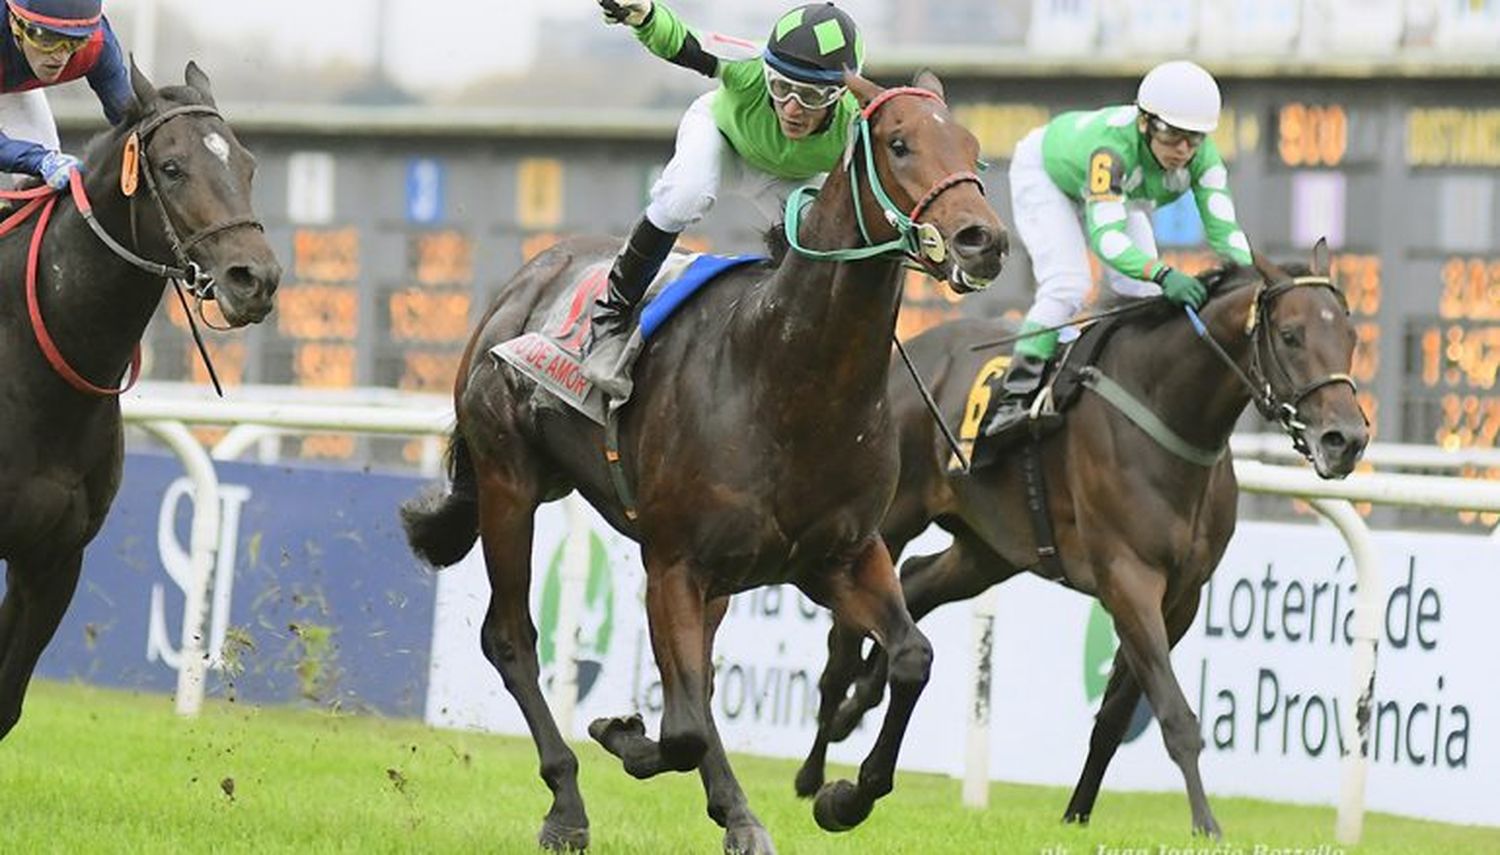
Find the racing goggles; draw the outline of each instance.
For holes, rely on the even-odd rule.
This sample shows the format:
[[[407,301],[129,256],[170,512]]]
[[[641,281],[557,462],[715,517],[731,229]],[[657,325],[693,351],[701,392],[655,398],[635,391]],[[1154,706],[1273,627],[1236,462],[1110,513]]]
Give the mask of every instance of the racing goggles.
[[[1201,145],[1205,137],[1203,132],[1188,131],[1172,126],[1156,116],[1151,116],[1148,120],[1148,129],[1154,139],[1168,146],[1175,146],[1185,141],[1191,148],[1196,148]]]
[[[60,34],[30,22],[22,20],[13,14],[10,17],[12,33],[21,41],[43,54],[73,53],[83,47],[87,41],[87,37],[75,37]]]
[[[785,76],[767,64],[764,68],[766,86],[771,99],[779,105],[790,100],[796,100],[804,109],[817,110],[827,108],[839,100],[847,89],[843,84],[815,84],[796,81]]]

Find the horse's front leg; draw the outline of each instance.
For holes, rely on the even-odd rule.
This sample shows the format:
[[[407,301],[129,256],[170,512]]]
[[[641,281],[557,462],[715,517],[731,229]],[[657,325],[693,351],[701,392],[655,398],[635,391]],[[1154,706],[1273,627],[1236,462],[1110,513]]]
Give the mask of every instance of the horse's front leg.
[[[636,778],[648,778],[665,771],[688,771],[698,768],[708,747],[710,726],[708,720],[709,669],[704,587],[687,559],[660,565],[649,556],[645,560],[647,577],[646,607],[652,646],[663,684],[663,713],[659,742],[648,739],[639,716],[601,718],[590,724],[589,734],[611,753],[620,758],[627,772]]]
[[[1116,652],[1109,681],[1091,735],[1088,756],[1063,817],[1064,822],[1083,824],[1088,823],[1107,769],[1135,715],[1142,693],[1122,650]],[[1169,647],[1174,647],[1185,634],[1195,618],[1200,602],[1200,587],[1194,587],[1189,591],[1180,592],[1168,610],[1167,619]]]
[[[824,784],[827,750],[830,744],[843,738],[834,731],[835,717],[850,700],[846,697],[849,688],[859,675],[861,665],[860,650],[862,634],[836,624],[830,628],[828,639],[828,658],[819,680],[820,700],[817,716],[817,726],[812,747],[795,777],[795,791],[799,797],[812,797]]]
[[[725,852],[737,855],[773,855],[775,848],[769,835],[761,822],[749,808],[748,801],[734,774],[713,721],[711,704],[712,684],[710,680],[709,690],[702,700],[707,728],[708,745],[699,768],[707,799],[707,809],[710,816],[725,832],[723,847]],[[705,610],[705,661],[712,662],[714,637],[729,605],[729,597],[718,597],[709,602]]]
[[[34,556],[14,557],[8,560],[7,585],[4,601],[0,605],[0,739],[4,738],[19,721],[24,696],[38,659],[53,636],[74,594],[81,569],[82,548],[61,556]]]
[[[892,790],[894,770],[902,740],[917,700],[930,675],[933,648],[908,614],[889,553],[882,539],[871,537],[849,565],[834,570],[829,577],[803,589],[813,598],[832,610],[835,622],[861,634],[870,634],[887,651],[890,701],[882,727],[869,755],[861,765],[857,784],[842,779],[825,784],[815,799],[814,816],[819,825],[827,831],[845,831],[859,824],[868,816],[876,800]]]
[[[1163,602],[1166,590],[1166,576],[1132,556],[1117,556],[1110,561],[1106,582],[1100,585],[1099,598],[1113,617],[1121,648],[1133,674],[1148,698],[1160,726],[1168,755],[1181,771],[1190,804],[1194,832],[1220,838],[1222,834],[1207,801],[1198,765],[1203,742],[1198,722],[1173,672],[1169,656],[1171,643],[1163,612]]]

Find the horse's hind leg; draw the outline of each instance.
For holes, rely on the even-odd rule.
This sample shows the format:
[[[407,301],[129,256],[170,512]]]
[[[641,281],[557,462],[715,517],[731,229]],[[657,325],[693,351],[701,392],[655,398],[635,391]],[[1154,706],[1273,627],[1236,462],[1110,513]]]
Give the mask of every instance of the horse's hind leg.
[[[9,559],[5,599],[0,605],[0,739],[4,738],[18,722],[26,689],[40,655],[53,636],[74,594],[81,569],[82,551],[78,550],[63,558],[50,560],[32,557],[17,557]]]
[[[872,538],[845,569],[835,571],[806,593],[832,610],[835,621],[863,634],[871,634],[886,649],[889,659],[890,704],[874,746],[860,768],[857,784],[842,779],[825,785],[815,799],[814,818],[827,831],[844,831],[861,823],[871,811],[876,800],[891,791],[899,749],[916,703],[930,675],[932,648],[907,611],[892,562],[883,540]]]
[[[1124,650],[1116,652],[1109,681],[1091,734],[1089,753],[1064,815],[1063,822],[1083,824],[1088,823],[1107,769],[1133,718],[1141,696],[1141,689],[1129,667]],[[1200,603],[1199,588],[1177,596],[1167,616],[1168,645],[1173,648],[1185,634],[1195,618]]]
[[[516,483],[524,479],[501,476],[484,470],[482,461],[479,476],[479,529],[492,595],[481,633],[482,652],[500,673],[506,688],[518,704],[532,734],[539,755],[541,776],[554,795],[538,836],[538,843],[548,850],[586,849],[589,842],[588,820],[577,781],[578,762],[556,725],[540,687],[540,672],[536,651],[537,634],[529,612],[533,518],[537,503],[537,491],[530,485]]]
[[[1113,617],[1123,651],[1133,673],[1146,693],[1161,729],[1168,754],[1181,771],[1190,804],[1194,832],[1220,838],[1222,834],[1207,801],[1198,765],[1203,742],[1198,723],[1173,672],[1169,656],[1170,642],[1162,610],[1165,582],[1160,574],[1132,559],[1117,557],[1111,570],[1111,583],[1100,587],[1099,597]]]
[[[662,566],[648,554],[645,558],[647,581],[646,604],[651,640],[663,687],[663,712],[659,742],[647,738],[639,716],[598,719],[590,725],[589,734],[607,750],[619,758],[627,772],[636,778],[648,778],[665,771],[688,771],[698,768],[709,745],[708,707],[704,700],[710,691],[707,622],[704,590],[687,559]]]

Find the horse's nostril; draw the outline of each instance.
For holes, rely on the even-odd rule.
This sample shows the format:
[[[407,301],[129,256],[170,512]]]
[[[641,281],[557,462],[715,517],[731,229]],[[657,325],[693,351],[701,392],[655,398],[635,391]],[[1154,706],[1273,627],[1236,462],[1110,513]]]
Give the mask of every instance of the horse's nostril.
[[[1350,440],[1342,431],[1336,430],[1324,431],[1319,440],[1325,451],[1331,455],[1340,455],[1350,446]]]
[[[964,227],[954,234],[952,241],[954,249],[961,254],[967,256],[978,254],[990,249],[995,239],[990,230],[983,226],[977,224]]]
[[[234,265],[226,269],[224,276],[230,286],[240,290],[249,291],[268,297],[276,291],[282,271],[279,264],[273,263],[254,263]]]

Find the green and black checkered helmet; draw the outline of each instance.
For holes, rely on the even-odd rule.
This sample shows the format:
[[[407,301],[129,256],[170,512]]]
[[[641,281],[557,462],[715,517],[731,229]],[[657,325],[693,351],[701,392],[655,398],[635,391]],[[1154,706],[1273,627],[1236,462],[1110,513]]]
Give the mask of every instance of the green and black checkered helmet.
[[[844,68],[857,72],[862,68],[864,45],[857,26],[849,15],[829,2],[804,4],[786,13],[774,25],[763,56],[766,63],[782,75],[801,82],[821,84],[842,83]]]

